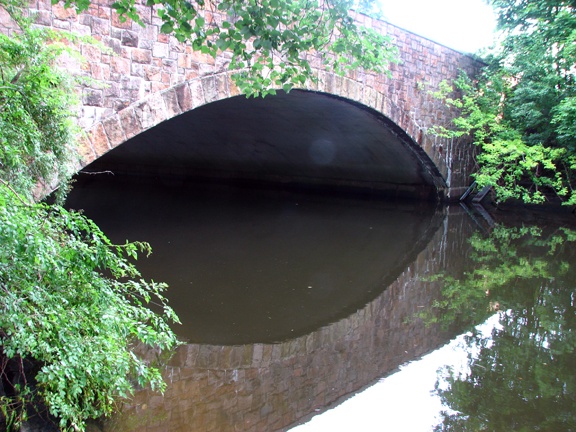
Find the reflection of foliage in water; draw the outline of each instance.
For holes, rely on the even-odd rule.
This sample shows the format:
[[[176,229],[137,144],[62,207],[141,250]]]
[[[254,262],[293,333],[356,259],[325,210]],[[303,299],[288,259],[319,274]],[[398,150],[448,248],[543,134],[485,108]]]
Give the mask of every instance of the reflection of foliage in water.
[[[422,313],[421,317],[428,323],[440,323],[447,327],[456,322],[471,325],[484,321],[493,311],[508,308],[525,301],[523,291],[516,291],[517,285],[536,278],[551,280],[568,272],[569,264],[560,258],[566,254],[566,244],[576,241],[576,232],[565,228],[559,228],[552,233],[545,234],[541,227],[529,227],[513,228],[497,225],[487,237],[478,232],[474,233],[469,241],[472,250],[469,257],[473,264],[473,270],[465,272],[460,278],[441,274],[428,278],[429,281],[438,281],[442,283],[442,297],[434,302],[432,310]]]
[[[471,331],[465,338],[469,354],[469,370],[462,374],[446,368],[441,373],[436,389],[448,411],[443,413],[443,422],[435,429],[449,431],[576,430],[576,375],[573,370],[576,363],[576,295],[575,276],[568,263],[574,261],[570,242],[576,241],[576,233],[564,228],[547,235],[539,228],[508,228],[499,225],[486,239],[477,234],[471,241],[476,268],[459,279],[445,278],[444,299],[435,305],[443,315],[442,321],[465,317],[468,322],[483,322],[497,303],[504,312],[499,312],[499,324],[488,339],[477,330]]]

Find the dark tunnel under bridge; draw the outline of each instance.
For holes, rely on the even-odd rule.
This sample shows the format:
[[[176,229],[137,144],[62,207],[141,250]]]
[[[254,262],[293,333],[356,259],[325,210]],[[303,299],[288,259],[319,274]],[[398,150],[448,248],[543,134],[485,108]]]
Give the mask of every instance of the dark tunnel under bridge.
[[[287,94],[283,92],[262,98],[233,97],[204,105],[161,123],[129,140],[87,166],[84,171],[110,171],[114,173],[185,180],[208,179],[241,182],[260,182],[291,187],[353,191],[430,200],[440,197],[446,184],[442,176],[428,156],[402,129],[382,114],[352,101],[319,92],[294,90]]]

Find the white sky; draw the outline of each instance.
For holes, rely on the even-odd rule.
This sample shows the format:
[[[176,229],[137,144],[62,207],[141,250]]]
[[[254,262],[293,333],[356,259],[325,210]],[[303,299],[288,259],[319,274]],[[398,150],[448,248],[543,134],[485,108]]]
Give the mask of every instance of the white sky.
[[[495,24],[495,19],[491,7],[486,4],[484,0],[379,0],[386,20],[396,25],[459,51],[472,53],[481,48],[491,45]]]
[[[290,429],[291,432],[430,432],[441,420],[440,412],[444,408],[439,397],[433,392],[437,379],[437,370],[444,366],[451,366],[456,373],[466,374],[468,370],[468,355],[470,351],[475,358],[479,354],[467,345],[462,334],[442,347],[418,360],[400,367],[400,371],[383,379],[340,404],[314,417],[308,422]],[[492,330],[499,325],[500,316],[498,312],[475,328],[487,339],[491,338]]]

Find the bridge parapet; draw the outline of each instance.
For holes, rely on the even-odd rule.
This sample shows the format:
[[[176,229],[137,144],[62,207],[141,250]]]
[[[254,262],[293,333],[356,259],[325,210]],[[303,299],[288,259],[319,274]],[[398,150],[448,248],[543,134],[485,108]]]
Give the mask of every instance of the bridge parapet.
[[[205,104],[238,95],[239,91],[233,82],[229,71],[230,53],[222,52],[216,58],[193,51],[190,44],[177,42],[176,38],[160,33],[161,21],[154,9],[145,6],[142,0],[138,6],[145,26],[130,21],[122,22],[111,6],[114,0],[94,0],[87,11],[79,14],[58,4],[52,5],[50,0],[32,0],[28,12],[35,14],[37,25],[70,31],[80,35],[89,35],[101,42],[102,46],[79,42],[74,46],[84,58],[84,64],[73,58],[63,59],[63,67],[91,79],[77,90],[81,102],[78,112],[79,123],[87,135],[81,140],[79,169],[137,134],[178,115]],[[323,92],[349,99],[377,111],[390,119],[406,132],[425,151],[445,180],[445,197],[454,198],[469,184],[469,176],[473,168],[473,152],[469,145],[428,135],[427,130],[434,125],[448,125],[456,113],[433,98],[429,93],[437,89],[441,80],[453,80],[461,70],[473,75],[480,66],[474,59],[395,26],[357,13],[356,21],[392,37],[399,50],[401,63],[390,66],[390,76],[356,70],[343,77],[324,71],[319,53],[310,59],[318,82],[307,82],[303,89]],[[0,31],[8,34],[16,29],[5,13],[0,15]],[[205,20],[223,21],[226,16],[216,11],[207,15]]]

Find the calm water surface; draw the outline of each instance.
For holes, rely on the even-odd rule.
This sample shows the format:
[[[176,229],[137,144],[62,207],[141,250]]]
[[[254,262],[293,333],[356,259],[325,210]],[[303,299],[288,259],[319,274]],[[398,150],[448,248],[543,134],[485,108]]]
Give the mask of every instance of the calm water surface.
[[[573,231],[532,219],[523,226],[502,221],[491,227],[480,217],[472,217],[460,207],[440,208],[422,204],[255,189],[239,189],[218,185],[193,185],[130,181],[112,176],[82,177],[69,197],[68,206],[84,210],[115,241],[146,240],[154,247],[152,257],[138,261],[144,277],[169,283],[168,298],[183,322],[174,329],[185,341],[164,368],[168,387],[164,397],[142,389],[106,429],[121,431],[284,431],[387,376],[398,367],[438,348],[461,332],[469,357],[465,368],[455,372],[445,368],[437,372],[437,392],[447,411],[437,421],[437,430],[576,430],[576,299],[573,242],[576,237]],[[500,321],[488,335],[474,328],[492,315]],[[388,431],[385,419],[373,429]]]

